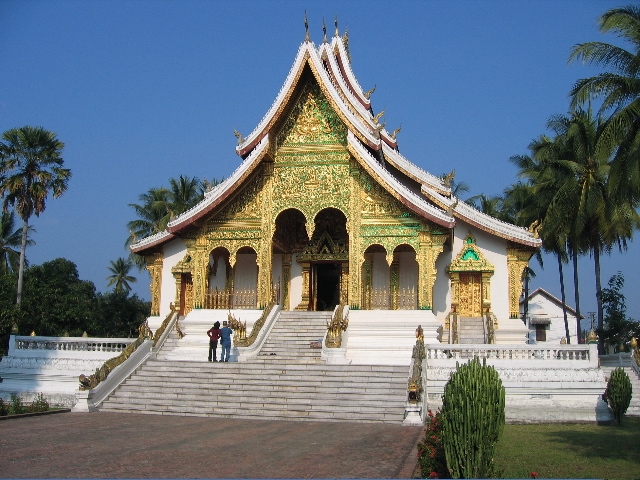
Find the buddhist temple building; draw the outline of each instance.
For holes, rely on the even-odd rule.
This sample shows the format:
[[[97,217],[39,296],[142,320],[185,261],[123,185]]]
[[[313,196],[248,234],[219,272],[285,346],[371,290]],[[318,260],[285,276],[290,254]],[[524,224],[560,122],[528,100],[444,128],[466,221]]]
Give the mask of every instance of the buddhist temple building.
[[[440,342],[456,341],[450,334],[452,316],[460,319],[491,317],[496,331],[518,322],[525,330],[520,343],[526,343],[526,329],[518,318],[522,271],[541,243],[536,233],[498,220],[480,212],[452,195],[449,178],[442,179],[416,166],[399,153],[397,131],[388,132],[381,112],[374,110],[370,93],[360,86],[351,67],[347,35],[340,36],[337,28],[334,36],[317,46],[306,36],[274,102],[255,129],[245,137],[236,131],[238,167],[228,178],[209,190],[199,204],[170,221],[165,231],[138,241],[130,249],[145,258],[151,276],[152,316],[166,317],[172,304],[184,316],[194,309],[262,309],[274,301],[285,311],[330,311],[340,304],[350,305],[351,311],[412,310],[441,325]]]

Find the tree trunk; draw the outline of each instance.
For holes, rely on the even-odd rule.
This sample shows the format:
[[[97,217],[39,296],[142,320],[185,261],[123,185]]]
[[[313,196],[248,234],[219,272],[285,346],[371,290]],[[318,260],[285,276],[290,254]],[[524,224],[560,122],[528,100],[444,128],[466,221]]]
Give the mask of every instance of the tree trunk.
[[[576,343],[579,344],[581,335],[581,322],[579,290],[578,267],[578,257],[577,252],[574,251],[573,256],[574,278],[575,303],[576,317]]]
[[[19,310],[20,309],[21,303],[23,280],[24,269],[25,261],[25,255],[27,242],[28,226],[28,218],[23,220],[22,237],[18,276],[17,295],[16,304]]]
[[[604,339],[602,334],[603,324],[603,307],[601,293],[601,284],[600,261],[600,253],[597,247],[594,250],[595,278],[596,284],[597,313],[598,317],[597,322],[597,326],[599,333],[599,339],[598,344],[599,354],[604,354]]]
[[[567,344],[570,344],[570,339],[568,321],[566,307],[566,299],[564,283],[562,262],[560,254],[558,256],[559,269],[561,292],[561,297],[563,312],[565,328],[566,338]]]

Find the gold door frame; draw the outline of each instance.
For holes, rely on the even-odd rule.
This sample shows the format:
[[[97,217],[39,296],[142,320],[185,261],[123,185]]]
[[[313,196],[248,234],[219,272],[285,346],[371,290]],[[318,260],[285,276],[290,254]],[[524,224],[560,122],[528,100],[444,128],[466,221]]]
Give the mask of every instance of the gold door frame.
[[[477,246],[474,237],[469,233],[465,239],[461,250],[454,261],[446,268],[451,278],[452,297],[450,314],[455,315],[460,315],[459,309],[461,302],[468,303],[474,300],[468,298],[469,292],[464,292],[463,281],[463,276],[467,274],[472,274],[480,278],[479,292],[480,300],[480,314],[475,316],[480,316],[491,312],[490,284],[490,279],[494,272],[494,267],[484,256]]]

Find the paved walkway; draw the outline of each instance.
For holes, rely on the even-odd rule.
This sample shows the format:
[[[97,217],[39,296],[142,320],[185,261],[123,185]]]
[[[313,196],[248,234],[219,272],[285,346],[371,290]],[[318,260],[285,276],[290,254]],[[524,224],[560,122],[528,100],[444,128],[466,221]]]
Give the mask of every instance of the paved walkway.
[[[422,428],[383,424],[279,421],[129,414],[98,412],[94,413],[65,413],[9,420],[0,423],[0,478],[409,478],[416,463],[415,445],[419,441]]]

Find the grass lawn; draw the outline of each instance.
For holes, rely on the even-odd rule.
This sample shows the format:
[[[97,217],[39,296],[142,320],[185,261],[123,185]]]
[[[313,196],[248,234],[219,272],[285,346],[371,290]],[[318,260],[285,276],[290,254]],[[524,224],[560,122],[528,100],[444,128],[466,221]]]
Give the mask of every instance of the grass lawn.
[[[504,478],[532,479],[531,472],[536,472],[539,479],[562,478],[640,479],[640,417],[625,417],[621,427],[614,425],[576,424],[506,425],[503,434],[498,443],[495,454],[496,477]]]

